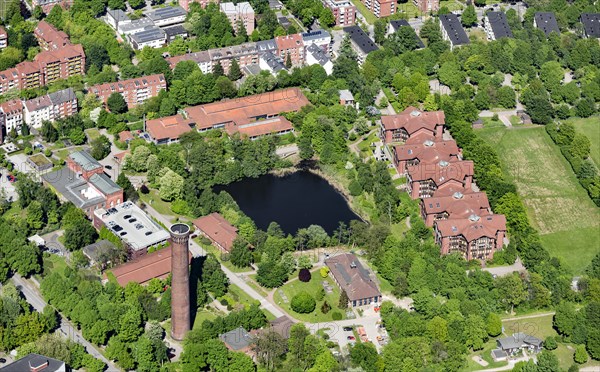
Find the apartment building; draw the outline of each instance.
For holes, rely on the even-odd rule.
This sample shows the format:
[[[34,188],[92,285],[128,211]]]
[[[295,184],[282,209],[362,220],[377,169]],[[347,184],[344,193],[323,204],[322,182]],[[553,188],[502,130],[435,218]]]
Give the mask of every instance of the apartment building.
[[[419,11],[426,14],[430,14],[434,13],[438,11],[440,7],[440,0],[413,0],[413,4],[416,6]]]
[[[164,30],[158,27],[154,26],[149,26],[138,32],[134,33],[128,35],[127,38],[131,46],[136,50],[140,50],[147,46],[151,48],[161,48],[166,44],[167,40],[167,36]]]
[[[482,192],[470,192],[466,194],[457,191],[451,195],[439,197],[434,196],[429,198],[421,199],[420,206],[421,215],[427,226],[432,227],[438,221],[452,219],[465,219],[472,215],[485,216],[492,214],[490,205],[486,193]]]
[[[331,43],[332,41],[330,33],[326,31],[321,29],[317,29],[317,30],[306,32],[300,34],[302,38],[305,49],[312,45],[315,45],[322,49],[324,52],[329,53],[331,49]]]
[[[325,51],[324,51],[315,44],[312,44],[306,48],[306,64],[309,65],[319,64],[326,71],[327,75],[331,75],[333,71],[333,63]]]
[[[165,77],[161,74],[156,74],[147,76],[110,83],[106,83],[93,86],[88,91],[93,93],[102,101],[106,103],[111,94],[118,93],[122,95],[129,109],[143,103],[149,98],[157,96],[159,92],[167,87]]]
[[[346,34],[350,37],[351,43],[353,49],[357,54],[359,66],[363,64],[368,54],[379,49],[377,45],[373,41],[360,27],[355,25],[356,26],[350,26],[343,29]]]
[[[419,49],[425,48],[425,46],[423,42],[419,37],[410,24],[406,20],[402,19],[398,20],[393,20],[389,22],[387,31],[386,32],[386,36],[388,36],[394,34],[398,31],[399,31],[401,27],[409,27],[414,30],[413,31],[417,47]]]
[[[36,6],[40,6],[44,12],[45,14],[49,14],[52,8],[56,5],[60,6],[61,8],[66,9],[70,8],[73,3],[73,0],[32,0],[31,3],[31,7],[32,9],[36,7]]]
[[[555,32],[560,35],[560,30],[554,13],[550,12],[536,12],[534,16],[533,26],[543,31],[546,36],[550,36],[550,33]]]
[[[155,26],[159,27],[163,27],[178,24],[182,24],[185,20],[187,13],[182,7],[178,6],[165,6],[167,7],[154,9],[145,13],[145,16],[153,22]]]
[[[8,45],[8,35],[4,27],[0,26],[0,49],[3,49],[7,47]]]
[[[411,197],[414,199],[431,197],[438,188],[451,186],[460,187],[466,189],[470,189],[473,183],[474,165],[472,161],[468,161],[460,160],[451,162],[442,160],[436,163],[420,163],[414,166],[408,166],[406,174],[406,186],[409,191]]]
[[[287,62],[288,55],[293,66],[301,66],[304,62],[304,44],[302,38],[300,34],[294,34],[290,35],[282,36],[275,37],[275,42],[277,46],[277,55],[281,58],[286,62]]]
[[[220,0],[178,0],[178,2],[179,6],[183,8],[185,11],[189,11],[190,4],[194,3],[199,3],[202,8],[206,8],[207,5],[212,2],[218,4]]]
[[[39,53],[34,59],[34,61],[27,61],[19,63],[16,67],[0,72],[0,95],[11,89],[34,89],[51,83],[60,79],[66,79],[71,76],[84,74],[85,56],[82,46],[78,44],[74,45],[69,44],[57,50],[50,50]]]
[[[502,249],[506,232],[506,219],[504,215],[493,215],[481,216],[474,214],[467,218],[459,219],[442,220],[435,222],[434,231],[436,242],[440,246],[442,254],[458,253],[468,260],[476,259],[483,260],[492,259],[494,252]]]
[[[444,14],[439,16],[440,28],[442,32],[442,36],[445,41],[449,41],[451,50],[455,47],[471,43],[458,17],[454,14],[450,13],[451,14]]]
[[[396,0],[360,0],[367,8],[370,11],[377,17],[380,18],[387,17],[396,13]]]
[[[57,30],[54,26],[42,20],[38,24],[34,31],[34,35],[39,44],[41,49],[46,51],[51,50],[57,50],[71,44],[68,35],[62,31]]]
[[[410,138],[416,137],[420,135],[430,136],[439,141],[442,141],[443,128],[445,121],[445,116],[443,111],[425,112],[421,111],[414,107],[409,107],[399,114],[383,116],[381,118],[380,138],[386,143],[399,142],[406,142]]]
[[[53,121],[73,115],[77,113],[77,98],[72,88],[63,90],[29,100],[24,102],[24,110],[25,122],[29,125],[35,128],[40,128],[43,121]]]
[[[184,55],[167,58],[171,69],[174,69],[178,62],[190,60],[196,62],[203,73],[211,73],[215,64],[220,63],[226,74],[228,73],[232,62],[235,58],[241,68],[252,65],[259,65],[259,55],[257,45],[258,43],[251,42],[235,46],[213,49],[206,51],[190,53]]]
[[[245,29],[247,35],[251,35],[254,30],[255,20],[255,13],[252,7],[249,2],[242,2],[235,4],[231,2],[221,3],[220,6],[221,11],[226,15],[228,19],[236,33],[239,32],[238,28],[241,24]]]
[[[496,40],[504,37],[513,38],[512,32],[508,24],[505,13],[500,11],[495,12],[487,12],[483,20],[484,27],[488,40]]]
[[[333,14],[336,21],[336,26],[350,26],[355,24],[356,20],[356,8],[351,1],[347,0],[323,0],[323,4],[332,11]]]
[[[454,140],[444,141],[435,141],[435,137],[431,139],[427,139],[421,143],[413,144],[395,145],[392,149],[392,159],[397,169],[400,174],[406,174],[409,167],[416,166],[422,163],[429,164],[433,164],[442,161],[450,162],[457,161],[462,159],[462,155],[461,151]]]
[[[587,38],[600,38],[600,13],[581,13],[580,20],[583,26],[583,36]]]
[[[4,122],[5,132],[9,133],[13,128],[19,132],[23,123],[23,106],[22,101],[14,99],[0,104],[0,110],[4,115]]]

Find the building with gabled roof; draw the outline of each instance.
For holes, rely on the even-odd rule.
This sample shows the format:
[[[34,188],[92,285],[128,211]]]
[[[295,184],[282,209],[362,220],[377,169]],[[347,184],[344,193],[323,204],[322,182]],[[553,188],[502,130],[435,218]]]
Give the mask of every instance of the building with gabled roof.
[[[167,84],[163,74],[155,74],[136,78],[109,83],[99,84],[91,87],[87,90],[92,93],[105,104],[112,93],[117,93],[121,94],[130,109],[138,105],[143,103],[151,97],[156,97],[161,90],[166,90]]]
[[[398,19],[400,20],[393,20],[388,24],[387,35],[391,35],[395,33],[400,30],[401,27],[410,27],[413,31],[415,38],[417,49],[421,49],[426,47],[425,46],[423,42],[419,37],[415,31],[406,20],[402,19]]]
[[[132,47],[137,50],[140,50],[147,46],[153,48],[159,48],[165,45],[167,40],[166,34],[164,30],[156,26],[153,25],[145,27],[140,31],[127,35],[127,37]]]
[[[470,188],[473,182],[474,166],[473,161],[467,161],[462,160],[450,162],[446,161],[441,161],[432,164],[428,163],[421,163],[415,166],[407,166],[407,187],[412,198],[414,199],[431,197],[437,189],[447,184],[452,184],[458,187]]]
[[[329,57],[324,50],[315,44],[312,44],[306,48],[306,65],[313,65],[317,64],[321,66],[325,71],[327,75],[331,75],[333,71],[333,63]]]
[[[458,253],[468,260],[476,259],[483,260],[492,259],[494,252],[502,249],[506,232],[506,220],[505,216],[496,214],[484,216],[473,214],[467,218],[459,219],[440,220],[435,222],[434,229],[436,243],[440,245],[442,254]]]
[[[301,66],[304,62],[304,43],[301,34],[290,34],[292,35],[280,36],[275,37],[275,42],[277,46],[277,55],[285,61],[287,62],[288,55],[293,66]]]
[[[444,14],[439,16],[440,28],[442,32],[442,36],[445,41],[449,41],[451,50],[455,47],[471,43],[459,19],[455,14],[450,13],[448,14]]]
[[[511,38],[513,37],[513,35],[504,12],[498,11],[496,12],[489,12],[485,14],[484,21],[484,28],[487,36],[489,40],[497,40],[504,37]]]
[[[465,194],[456,191],[453,195],[449,196],[422,198],[420,203],[421,215],[427,226],[432,227],[436,221],[451,219],[462,219],[467,218],[472,215],[485,216],[492,214],[490,205],[486,193],[482,192],[472,192]]]
[[[379,50],[379,48],[369,36],[358,26],[354,24],[354,26],[343,27],[343,31],[349,36],[353,50],[357,53],[358,61],[359,65],[363,64],[368,54],[374,51]]]
[[[24,102],[24,108],[25,122],[36,128],[40,128],[43,121],[53,121],[71,116],[77,113],[77,98],[75,93],[72,88],[62,90],[36,98]]]
[[[22,101],[16,99],[7,101],[0,104],[0,111],[3,113],[4,125],[7,134],[14,128],[16,130],[20,130],[23,123],[23,106]]]
[[[162,27],[176,24],[180,24],[184,22],[187,15],[187,13],[182,7],[178,6],[165,6],[165,7],[153,9],[149,11],[145,12],[145,16],[153,22],[155,26]]]
[[[404,175],[407,171],[409,166],[415,166],[421,163],[432,164],[442,161],[448,162],[462,160],[462,153],[454,140],[444,141],[437,141],[428,139],[420,143],[412,144],[396,145],[392,147],[392,159],[399,173]]]
[[[445,116],[443,111],[424,112],[412,106],[407,108],[400,114],[381,116],[381,123],[380,136],[385,143],[400,142],[405,142],[410,138],[422,134],[426,134],[431,136],[438,140],[442,140],[443,128],[445,121]]]
[[[234,242],[238,235],[238,229],[232,225],[220,214],[215,212],[197,219],[193,221],[194,226],[198,229],[201,234],[210,239],[213,244],[223,252],[231,252]]]
[[[343,253],[326,259],[324,263],[330,269],[330,273],[334,280],[341,290],[345,291],[348,297],[350,306],[353,307],[363,306],[380,303],[382,299],[381,293],[376,283],[369,272],[363,267],[361,263],[355,255],[351,253]]]
[[[253,355],[252,349],[252,345],[254,341],[254,337],[241,326],[224,334],[219,335],[219,339],[223,342],[228,349],[235,352],[242,352],[249,355]]]
[[[195,125],[193,121],[185,118],[180,114],[176,114],[176,115],[148,120],[145,124],[146,131],[156,144],[167,144],[177,142],[182,134],[192,131]]]
[[[67,45],[71,45],[68,35],[62,31],[57,30],[54,26],[43,20],[38,23],[38,24],[33,33],[39,44],[42,50],[57,50]]]
[[[587,38],[600,38],[600,13],[582,13],[580,19],[583,26],[583,35]]]
[[[534,16],[533,26],[543,31],[546,36],[550,36],[550,33],[555,32],[560,35],[560,30],[554,13],[550,12],[536,12]]]

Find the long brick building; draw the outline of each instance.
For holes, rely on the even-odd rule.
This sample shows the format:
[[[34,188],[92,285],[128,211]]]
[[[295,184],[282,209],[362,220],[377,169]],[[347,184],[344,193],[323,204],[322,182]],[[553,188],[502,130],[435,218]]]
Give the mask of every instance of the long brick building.
[[[156,74],[138,78],[96,85],[89,88],[88,91],[93,93],[102,101],[106,103],[111,94],[118,93],[122,95],[129,109],[143,103],[149,98],[157,96],[160,91],[167,89],[166,80],[162,74]]]
[[[381,121],[380,136],[385,143],[398,142],[405,142],[410,138],[423,134],[431,135],[437,140],[441,140],[445,121],[445,114],[441,111],[425,112],[421,111],[414,107],[409,107],[402,112],[396,115],[382,116]]]

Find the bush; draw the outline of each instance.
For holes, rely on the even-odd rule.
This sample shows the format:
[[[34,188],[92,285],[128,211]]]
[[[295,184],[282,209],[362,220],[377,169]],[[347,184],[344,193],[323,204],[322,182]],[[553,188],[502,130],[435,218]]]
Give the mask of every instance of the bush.
[[[325,296],[325,292],[324,288],[321,287],[319,291],[317,292],[316,296],[316,300],[319,301],[323,300]]]
[[[229,306],[229,301],[228,303],[227,299],[223,298],[224,299],[219,300],[220,304],[227,307]]]
[[[140,192],[143,194],[148,194],[150,191],[148,187],[144,184],[140,187]]]
[[[324,301],[321,307],[321,311],[323,314],[327,314],[331,309],[331,306],[326,302],[328,301]]]
[[[316,306],[316,302],[314,298],[310,294],[306,292],[300,292],[292,298],[291,305],[292,310],[296,312],[305,314],[310,313],[314,311]]]
[[[320,269],[320,273],[321,277],[326,278],[328,276],[329,272],[329,268],[326,266],[325,266]]]
[[[550,350],[555,350],[557,347],[558,346],[556,341],[554,337],[550,336],[546,338],[543,345],[545,349]]]
[[[492,119],[492,121],[499,121],[499,118],[498,114],[493,114]]]
[[[332,320],[337,321],[342,319],[342,314],[340,312],[336,311],[332,312]]]
[[[189,208],[187,202],[183,200],[179,199],[177,199],[171,203],[171,209],[174,213],[182,215],[186,215],[189,211]]]
[[[304,268],[300,270],[298,276],[300,281],[303,282],[309,282],[311,279],[311,274],[309,270]]]

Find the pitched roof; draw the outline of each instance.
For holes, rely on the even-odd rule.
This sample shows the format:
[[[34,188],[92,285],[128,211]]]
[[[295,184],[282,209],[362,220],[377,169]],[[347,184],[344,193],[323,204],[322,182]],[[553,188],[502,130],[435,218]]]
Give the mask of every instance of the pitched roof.
[[[183,55],[171,57],[166,59],[169,64],[171,69],[174,69],[179,62],[191,60],[197,63],[207,63],[211,61],[210,55],[208,51],[201,51],[199,52],[188,53]]]
[[[440,197],[451,196],[457,193],[462,193],[460,194],[466,195],[470,194],[474,192],[471,188],[466,188],[461,185],[459,186],[455,184],[451,183],[445,183],[447,184],[438,185],[438,187],[433,193],[432,197]]]
[[[445,122],[445,116],[443,111],[423,112],[411,106],[409,107],[399,114],[395,115],[382,116],[381,119],[382,124],[386,130],[392,130],[404,128],[409,135],[423,128],[433,131],[435,131],[436,126],[441,125],[443,126]]]
[[[277,333],[285,339],[289,339],[290,335],[290,331],[291,327],[295,324],[288,316],[284,315],[273,320],[269,322],[272,330]]]
[[[82,250],[85,255],[94,261],[98,261],[101,255],[110,251],[116,249],[116,247],[113,243],[109,241],[104,239],[89,245],[85,246]]]
[[[49,93],[48,96],[53,105],[57,105],[68,102],[70,102],[76,99],[76,95],[73,89],[71,88],[66,88],[68,89],[61,90],[53,93]]]
[[[23,105],[21,100],[14,99],[0,104],[0,110],[6,114],[21,113],[22,113],[23,109]]]
[[[92,86],[88,90],[99,96],[106,96],[106,97],[115,92],[120,93],[130,90],[137,89],[141,89],[152,86],[165,86],[166,82],[163,74],[155,74],[146,76],[113,82],[100,84]]]
[[[535,23],[537,27],[543,31],[547,37],[551,32],[555,32],[560,34],[560,30],[554,13],[550,12],[536,12],[534,16]]]
[[[7,33],[4,27],[0,26],[0,38],[5,38],[7,37]]]
[[[54,26],[43,20],[38,23],[38,24],[34,32],[35,35],[43,40],[53,49],[58,49],[66,45],[70,45],[70,41],[68,35],[62,31],[57,30]]]
[[[453,159],[457,159],[461,152],[454,140],[444,141],[437,141],[427,140],[419,144],[399,145],[394,146],[394,155],[397,161],[404,161],[417,159],[421,162],[432,164],[441,161],[449,161]]]
[[[474,165],[473,161],[456,161],[448,162],[443,160],[433,164],[421,163],[417,165],[407,167],[407,171],[412,181],[419,181],[432,180],[438,186],[452,180],[463,182],[466,177],[474,175]]]
[[[332,274],[335,278],[337,282],[346,292],[350,301],[358,300],[366,298],[382,296],[376,284],[371,277],[369,272],[365,269],[355,255],[351,253],[344,253],[332,257],[324,261],[329,268]]]
[[[141,31],[133,34],[127,35],[131,40],[138,44],[144,43],[157,40],[166,40],[166,33],[160,28],[156,26],[148,26]]]
[[[490,213],[490,205],[486,193],[482,192],[478,192],[466,194],[466,195],[456,191],[453,195],[449,196],[435,197],[425,198],[421,200],[422,207],[426,214],[435,214],[445,212],[449,214],[449,220],[454,218],[461,219],[467,218],[471,215],[475,214],[480,216],[489,215]]]
[[[470,41],[467,35],[458,18],[455,14],[450,13],[448,14],[444,14],[439,16],[443,27],[445,30],[450,40],[452,45],[460,45],[469,44]]]
[[[258,121],[251,123],[239,126],[235,124],[227,125],[225,128],[228,134],[232,134],[238,132],[251,138],[259,137],[265,135],[289,131],[293,129],[292,123],[283,116],[278,116],[276,118]]]
[[[184,119],[179,113],[178,115],[154,119],[146,121],[146,130],[152,138],[158,141],[167,139],[176,140],[183,134],[192,131],[192,127],[193,123],[189,120]]]
[[[363,30],[359,26],[355,25],[354,26],[344,27],[343,31],[347,33],[354,44],[360,49],[363,54],[367,54],[374,51],[378,50],[379,48]]]
[[[170,246],[152,253],[147,254],[119,266],[115,267],[110,270],[116,278],[119,285],[124,287],[130,282],[144,283],[154,278],[159,278],[166,277],[171,271],[171,261],[172,249]],[[191,261],[191,253],[189,256]]]
[[[119,134],[119,140],[123,142],[130,140],[131,140],[134,138],[131,132],[132,131],[121,131]]]
[[[479,216],[474,214],[467,218],[459,219],[439,220],[435,222],[436,230],[440,233],[442,237],[463,236],[467,242],[469,242],[484,237],[495,238],[499,231],[506,231],[506,219],[504,215],[496,214],[484,216]]]
[[[88,182],[95,187],[105,195],[109,195],[118,192],[123,189],[115,183],[112,179],[102,172],[101,174],[94,174],[90,176]]]
[[[225,343],[230,349],[238,351],[238,350],[242,350],[248,347],[252,344],[253,338],[251,334],[242,327],[241,326],[233,330],[219,335],[219,339]]]
[[[303,40],[300,34],[290,34],[292,35],[280,36],[275,37],[275,41],[279,50],[284,51],[288,49],[292,49],[299,48],[304,46]]]
[[[513,36],[512,32],[508,23],[504,12],[499,11],[497,12],[488,12],[486,15],[488,21],[490,25],[496,39],[502,38],[503,37],[507,37],[512,38]]]
[[[39,97],[28,100],[24,103],[27,110],[27,111],[31,112],[39,110],[48,107],[52,105],[52,103],[48,95],[44,95]]]
[[[585,33],[588,37],[600,38],[600,13],[581,13],[581,22],[583,25]]]
[[[156,22],[157,21],[165,20],[170,18],[177,17],[186,16],[187,12],[179,6],[165,6],[167,7],[154,9],[145,13],[146,17]]]
[[[86,171],[96,170],[94,169],[102,168],[102,165],[95,159],[85,150],[79,150],[81,151],[76,151],[69,154],[69,158],[71,159],[83,169]]]
[[[298,111],[304,106],[310,103],[299,88],[288,88],[266,93],[240,98],[230,99],[208,104],[191,107],[185,109],[189,119],[196,123],[197,129],[208,129],[214,127],[215,125],[233,122],[238,125],[242,125],[250,123],[261,117],[276,115],[283,112]]]
[[[330,58],[327,55],[323,49],[316,44],[312,44],[307,48],[307,52],[311,54],[314,59],[322,66],[323,66],[329,62],[330,62]]]
[[[512,335],[512,336],[499,339],[497,341],[500,347],[504,350],[515,349],[531,345],[538,347],[541,347],[543,341],[536,337],[519,332]]]
[[[397,32],[400,28],[401,27],[410,27],[412,30],[412,25],[411,27],[407,20],[401,19],[399,20],[394,20],[390,21],[390,24],[394,32]],[[416,33],[413,28],[413,33],[414,33],[418,48],[424,48],[425,46],[423,42]]]
[[[85,56],[83,48],[80,43],[75,45],[69,44],[62,47],[56,50],[45,51],[38,54],[34,59],[34,61],[39,63],[42,67],[46,64],[54,63],[59,62],[64,62],[76,57],[81,56]]]
[[[218,213],[213,213],[199,218],[193,221],[194,226],[195,226],[205,234],[212,240],[216,242],[227,251],[231,251],[234,241],[238,235],[237,233],[238,229],[232,225]]]

